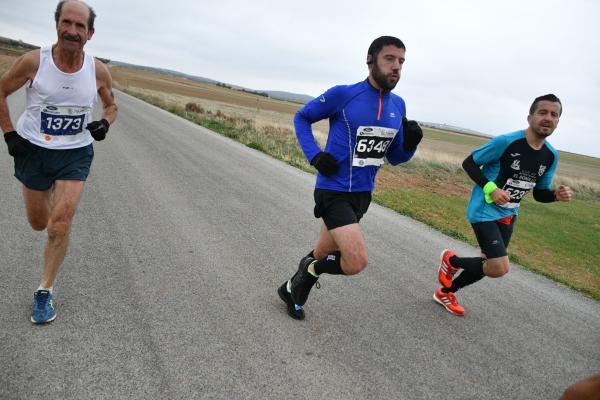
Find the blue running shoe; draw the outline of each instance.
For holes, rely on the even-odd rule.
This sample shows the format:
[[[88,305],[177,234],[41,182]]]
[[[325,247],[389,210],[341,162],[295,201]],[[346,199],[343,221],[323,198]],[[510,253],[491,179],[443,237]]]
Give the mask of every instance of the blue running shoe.
[[[53,321],[56,317],[56,315],[54,307],[52,294],[47,290],[39,290],[34,293],[34,302],[32,310],[31,321],[36,324],[42,324],[47,323]]]

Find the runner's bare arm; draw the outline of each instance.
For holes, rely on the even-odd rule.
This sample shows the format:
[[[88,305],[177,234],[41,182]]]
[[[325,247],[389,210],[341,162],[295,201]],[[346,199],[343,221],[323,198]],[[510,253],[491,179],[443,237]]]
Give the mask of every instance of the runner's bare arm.
[[[114,95],[112,89],[112,78],[105,64],[96,59],[96,76],[98,93],[103,104],[103,113],[102,118],[106,119],[111,124],[115,121],[118,112],[118,108],[114,98]]]
[[[19,89],[29,81],[34,79],[39,65],[39,50],[34,50],[25,54],[18,58],[8,71],[6,71],[0,79],[0,127],[5,133],[16,130],[11,120],[7,101],[7,97]]]

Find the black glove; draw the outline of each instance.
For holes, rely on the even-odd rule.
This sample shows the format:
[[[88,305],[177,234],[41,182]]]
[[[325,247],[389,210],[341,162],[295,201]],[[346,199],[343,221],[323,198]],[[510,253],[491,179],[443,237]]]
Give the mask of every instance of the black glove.
[[[105,119],[101,119],[101,120],[88,123],[86,127],[90,132],[92,136],[96,141],[100,141],[104,140],[109,129],[109,122]]]
[[[311,161],[311,165],[315,167],[321,174],[327,177],[331,176],[337,172],[339,168],[338,162],[332,154],[327,152],[320,152],[316,155],[315,155]]]
[[[4,138],[7,144],[9,154],[14,157],[21,157],[27,155],[33,149],[33,145],[27,140],[23,138],[15,131],[11,131],[4,134]]]
[[[407,120],[407,118],[403,116],[402,122],[404,137],[403,147],[406,152],[411,151],[415,149],[422,139],[423,133],[421,128],[416,121],[412,120]]]

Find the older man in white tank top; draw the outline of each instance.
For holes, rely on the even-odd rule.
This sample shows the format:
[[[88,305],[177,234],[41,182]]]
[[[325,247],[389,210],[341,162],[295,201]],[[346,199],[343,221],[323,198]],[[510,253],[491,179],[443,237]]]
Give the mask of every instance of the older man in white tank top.
[[[79,0],[60,1],[55,14],[57,41],[54,45],[26,53],[0,78],[0,127],[3,131],[9,154],[14,157],[15,175],[23,184],[23,194],[29,222],[34,230],[47,230],[48,238],[44,254],[44,267],[40,285],[35,292],[31,320],[35,323],[45,323],[54,320],[56,316],[53,299],[53,286],[66,254],[72,221],[93,159],[93,140],[103,140],[117,115],[117,108],[112,91],[112,79],[106,66],[83,51],[85,44],[93,35],[95,14],[92,8]],[[15,126],[11,121],[6,97],[25,85],[27,94],[27,107]],[[103,105],[102,119],[92,122],[92,107],[98,95]]]

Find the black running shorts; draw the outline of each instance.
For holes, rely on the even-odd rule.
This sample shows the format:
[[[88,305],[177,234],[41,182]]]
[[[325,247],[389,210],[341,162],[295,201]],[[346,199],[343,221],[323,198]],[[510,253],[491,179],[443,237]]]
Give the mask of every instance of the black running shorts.
[[[314,194],[315,203],[314,214],[316,218],[322,218],[329,231],[330,230],[343,226],[359,222],[369,207],[371,200],[371,192],[344,192],[321,189],[315,189]]]
[[[473,223],[472,226],[482,252],[489,259],[507,256],[507,249],[513,232],[513,228],[517,217],[513,216],[512,220],[508,223],[497,221],[493,221]]]

